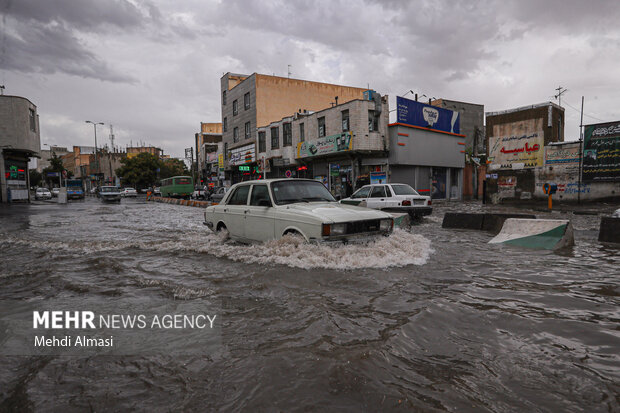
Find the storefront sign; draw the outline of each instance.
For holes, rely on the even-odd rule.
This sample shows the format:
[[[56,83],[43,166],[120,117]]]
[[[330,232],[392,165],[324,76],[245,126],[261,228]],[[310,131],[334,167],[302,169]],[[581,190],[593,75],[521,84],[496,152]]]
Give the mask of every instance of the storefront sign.
[[[533,133],[520,136],[489,137],[489,156],[493,159],[493,163],[490,165],[490,169],[515,169],[515,165],[519,169],[543,166],[543,160],[544,138],[543,131]]]
[[[211,153],[207,153],[207,162],[212,163],[216,161],[217,157],[217,153],[215,152],[209,152]]]
[[[620,121],[590,125],[586,125],[584,129],[583,164],[583,179],[589,181],[613,181],[620,180]]]
[[[316,140],[310,141],[300,142],[297,147],[297,158],[303,158],[340,152],[352,150],[353,144],[353,139],[352,132],[345,132],[340,134],[323,137]]]
[[[224,169],[224,156],[223,154],[219,154],[218,157],[218,166],[220,171],[223,171]]]
[[[242,164],[255,162],[256,158],[255,156],[256,152],[255,148],[255,144],[248,145],[230,150],[230,155],[229,164],[232,165],[242,165]]]
[[[387,176],[386,172],[370,172],[370,184],[376,184],[387,183]]]
[[[460,134],[460,117],[458,112],[434,106],[397,96],[397,122],[409,125],[427,128],[448,133]]]

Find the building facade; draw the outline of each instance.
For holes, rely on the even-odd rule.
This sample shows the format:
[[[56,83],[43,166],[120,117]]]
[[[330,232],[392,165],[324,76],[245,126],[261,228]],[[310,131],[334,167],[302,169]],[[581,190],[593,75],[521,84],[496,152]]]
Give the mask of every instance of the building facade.
[[[70,153],[66,147],[52,146],[51,145],[50,149],[41,149],[40,154],[41,158],[37,160],[37,165],[36,170],[41,174],[42,170],[50,166],[50,160],[54,154],[58,157],[61,158]]]
[[[256,155],[257,137],[257,128],[263,127],[299,112],[310,112],[328,108],[332,103],[345,102],[356,99],[362,99],[365,89],[260,74],[256,73],[249,75],[226,73],[221,79],[222,137],[224,148],[224,166],[227,180],[235,182],[234,173],[235,161],[230,162],[230,156],[238,156],[252,152]],[[251,167],[258,166],[255,159]]]
[[[539,104],[498,112],[487,112],[486,117],[486,138],[487,156],[486,195],[491,202],[498,202],[503,199],[530,199],[536,190],[535,170],[544,166],[544,154],[546,145],[551,143],[564,141],[564,109],[551,101]]]
[[[215,186],[219,186],[224,178],[224,171],[219,172],[218,155],[223,154],[222,133],[222,123],[205,123],[201,122],[201,131],[195,134],[195,147],[199,181],[206,185]]]
[[[233,156],[232,163],[240,162],[233,174],[240,179],[253,179],[263,175],[268,178],[285,177],[301,177],[321,180],[335,196],[344,197],[350,195],[354,188],[369,182],[370,172],[384,170],[387,164],[389,106],[387,97],[374,93],[371,100],[357,99],[315,112],[300,112],[258,129],[257,134],[257,168],[252,168],[245,162],[251,159],[250,153],[242,154],[240,158]]]
[[[30,202],[28,164],[31,157],[40,157],[40,139],[39,118],[36,106],[26,98],[16,96],[0,95],[0,202],[4,203],[16,201]]]

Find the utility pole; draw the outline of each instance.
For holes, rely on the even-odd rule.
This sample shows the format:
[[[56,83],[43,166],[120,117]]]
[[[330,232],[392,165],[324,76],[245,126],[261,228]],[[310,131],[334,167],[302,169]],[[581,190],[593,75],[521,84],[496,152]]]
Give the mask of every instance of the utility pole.
[[[114,125],[110,124],[110,136],[109,136],[111,144],[111,152],[114,152],[114,141],[113,126]]]
[[[557,100],[558,98],[558,105],[561,106],[561,96],[569,89],[564,88],[561,86],[560,86],[554,90],[558,91],[559,92],[555,95],[554,96]]]
[[[580,197],[581,192],[582,178],[582,171],[583,149],[583,141],[584,137],[583,130],[583,114],[584,100],[584,96],[582,96],[581,109],[580,131],[579,162],[579,172],[578,195],[578,203],[580,206],[581,200],[581,195]]]

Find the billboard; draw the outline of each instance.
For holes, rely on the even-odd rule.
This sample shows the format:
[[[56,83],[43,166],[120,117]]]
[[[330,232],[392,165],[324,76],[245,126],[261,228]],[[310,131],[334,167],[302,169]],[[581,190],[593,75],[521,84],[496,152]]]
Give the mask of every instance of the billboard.
[[[352,149],[353,145],[353,139],[352,132],[344,132],[340,134],[327,136],[319,138],[317,140],[301,142],[297,144],[297,158],[302,158],[328,154],[339,152],[348,151]]]
[[[255,162],[256,158],[255,156],[256,152],[255,147],[255,143],[248,145],[244,146],[230,150],[229,165],[242,165],[246,163],[250,163]]]
[[[585,125],[584,130],[583,163],[582,175],[584,181],[613,181],[620,180],[620,121],[604,123],[589,125]]]
[[[397,123],[401,123],[409,125],[416,126],[449,133],[460,134],[460,116],[458,112],[422,103],[397,96]]]
[[[489,137],[489,158],[492,162],[490,166],[490,170],[503,169],[518,169],[531,168],[543,166],[544,138],[543,130],[529,134],[517,136]]]

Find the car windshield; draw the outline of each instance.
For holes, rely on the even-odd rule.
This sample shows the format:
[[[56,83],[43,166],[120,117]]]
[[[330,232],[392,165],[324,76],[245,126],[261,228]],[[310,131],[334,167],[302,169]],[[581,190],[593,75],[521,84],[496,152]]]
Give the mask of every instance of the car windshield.
[[[116,187],[102,187],[100,191],[103,192],[116,192],[118,191]]]
[[[395,195],[419,195],[411,186],[404,184],[397,184],[395,185],[391,185],[392,188]]]
[[[37,192],[41,193],[42,192],[46,192],[47,190],[43,188],[39,188],[38,187]]]
[[[308,181],[288,180],[286,181],[279,181],[272,184],[272,188],[275,202],[278,205],[300,202],[336,202],[332,195],[329,192],[321,182],[308,180]]]

